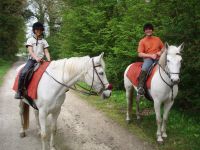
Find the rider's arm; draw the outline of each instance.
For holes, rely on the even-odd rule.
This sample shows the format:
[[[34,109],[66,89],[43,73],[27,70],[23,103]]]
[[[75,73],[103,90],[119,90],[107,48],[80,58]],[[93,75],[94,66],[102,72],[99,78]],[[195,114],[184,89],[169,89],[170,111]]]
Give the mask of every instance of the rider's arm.
[[[44,52],[46,57],[48,61],[51,61],[50,54],[47,47],[46,49],[45,47]]]
[[[162,48],[159,52],[155,53],[160,57],[163,52],[164,52],[164,48]]]
[[[161,56],[165,49],[164,46],[163,42],[159,39],[159,43],[160,47],[159,46],[160,50],[160,51],[156,53],[159,57]]]
[[[156,59],[157,58],[157,54],[148,54],[140,52],[138,54],[139,57],[144,58],[149,58]]]
[[[28,51],[32,58],[33,58],[38,62],[42,61],[41,60],[41,58],[39,58],[35,55],[33,51],[33,47],[32,46],[28,46]]]
[[[48,49],[49,45],[45,39],[43,39],[44,49],[44,53],[47,59],[47,61],[51,61],[50,54]]]

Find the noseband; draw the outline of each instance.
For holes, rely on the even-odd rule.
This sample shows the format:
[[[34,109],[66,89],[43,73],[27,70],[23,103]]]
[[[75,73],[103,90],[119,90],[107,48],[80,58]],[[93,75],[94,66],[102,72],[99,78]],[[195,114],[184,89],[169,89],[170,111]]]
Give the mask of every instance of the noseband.
[[[92,90],[94,82],[94,74],[95,72],[103,88],[97,93],[103,93],[101,92],[108,89],[108,87],[107,89],[105,85],[107,84],[104,84],[98,73],[96,68],[99,67],[103,66],[100,64],[95,66],[93,57],[92,59],[93,71],[92,83],[89,91],[95,92],[93,91]]]
[[[172,98],[171,98],[173,101],[173,86],[178,84],[179,83],[175,82],[171,79],[171,75],[174,74],[178,74],[179,76],[180,72],[176,73],[172,72],[169,71],[169,67],[167,65],[167,59],[166,62],[165,62],[167,70],[164,68],[158,63],[159,67],[159,74],[161,78],[163,81],[164,83],[165,81],[165,85],[166,84],[171,88],[172,92]],[[161,74],[160,69],[161,68],[171,81],[172,84],[168,83],[167,84],[167,80],[166,82]],[[181,54],[180,53],[176,53],[176,55],[180,55],[181,57]]]

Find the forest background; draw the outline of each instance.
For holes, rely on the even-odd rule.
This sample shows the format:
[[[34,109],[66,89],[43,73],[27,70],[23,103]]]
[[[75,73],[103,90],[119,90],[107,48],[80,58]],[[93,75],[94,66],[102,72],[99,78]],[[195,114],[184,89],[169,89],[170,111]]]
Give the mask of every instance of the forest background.
[[[139,60],[137,56],[137,49],[139,40],[144,36],[143,29],[143,25],[147,22],[151,22],[155,27],[155,35],[160,37],[163,42],[167,42],[174,45],[180,45],[183,41],[185,45],[183,53],[183,61],[181,73],[180,92],[175,104],[177,108],[189,110],[193,112],[199,111],[200,107],[200,94],[199,96],[200,83],[200,5],[198,5],[198,0],[185,1],[179,0],[153,0],[147,3],[143,0],[52,0],[8,0],[0,2],[0,59],[13,59],[26,40],[25,35],[26,28],[25,23],[31,18],[35,17],[40,21],[48,24],[48,35],[47,39],[50,46],[50,52],[53,59],[58,59],[66,57],[81,56],[87,55],[94,56],[104,52],[108,79],[114,86],[114,90],[123,90],[123,73],[126,67],[131,63]],[[31,3],[32,8],[28,7]]]
[[[125,93],[123,83],[123,74],[127,66],[133,62],[137,61],[141,61],[137,55],[137,49],[139,40],[144,37],[143,26],[146,22],[151,22],[155,28],[154,33],[161,38],[163,42],[167,42],[171,45],[179,45],[184,42],[185,47],[182,53],[183,61],[180,75],[181,79],[178,96],[175,100],[175,104],[173,108],[170,112],[168,131],[170,137],[163,146],[158,149],[167,150],[198,150],[200,146],[200,119],[199,115],[200,109],[200,31],[200,9],[199,0],[194,0],[186,1],[180,0],[53,0],[7,0],[5,1],[0,1],[0,86],[3,80],[3,76],[16,59],[16,54],[21,53],[28,53],[23,44],[27,38],[27,29],[30,29],[33,23],[37,20],[45,24],[45,37],[50,45],[49,50],[53,60],[87,55],[92,56],[98,55],[103,51],[105,54],[106,72],[108,79],[114,86],[114,90],[109,101],[101,101],[94,97],[86,97],[87,100],[103,111],[109,114],[108,116],[115,120],[134,134],[140,131],[138,136],[145,135],[145,141],[150,137],[150,141],[155,144],[155,135],[156,127],[154,114],[145,117],[140,124],[134,123],[128,126],[124,122],[126,107]],[[142,108],[149,108],[153,109],[153,103],[146,101],[141,101]]]

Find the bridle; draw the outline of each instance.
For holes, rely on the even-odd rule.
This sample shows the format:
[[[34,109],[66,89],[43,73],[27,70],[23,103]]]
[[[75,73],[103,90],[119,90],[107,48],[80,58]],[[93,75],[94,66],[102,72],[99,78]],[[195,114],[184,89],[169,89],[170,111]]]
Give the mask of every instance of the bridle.
[[[84,91],[80,90],[75,87],[75,88],[72,87],[67,85],[67,84],[61,82],[54,78],[50,73],[45,70],[45,73],[48,75],[55,81],[59,84],[63,86],[68,88],[69,89],[76,91],[83,94],[90,95],[97,95],[101,93],[103,91],[109,89],[108,87],[107,89],[105,85],[107,84],[104,84],[98,73],[96,69],[97,67],[101,67],[101,64],[95,66],[93,58],[92,59],[93,70],[92,83],[90,87],[90,89],[88,89],[78,84],[77,85],[83,89],[86,91]],[[98,92],[93,91],[92,89],[93,89],[94,82],[94,78],[95,72],[103,88]],[[66,92],[69,91],[68,89]],[[64,70],[63,71],[64,73]]]
[[[158,63],[159,69],[159,74],[162,80],[165,84],[169,86],[172,91],[172,95],[171,100],[175,100],[173,98],[173,89],[174,85],[177,85],[178,83],[173,81],[171,78],[171,75],[174,74],[178,74],[179,76],[180,72],[171,72],[169,71],[169,67],[167,65],[167,59],[165,62],[166,66],[165,64],[166,68],[164,68],[161,66],[162,65]],[[169,83],[165,80],[164,79],[162,75],[161,74],[161,68],[168,77],[171,81],[171,84]],[[181,54],[179,53],[177,53],[175,54],[181,56]]]

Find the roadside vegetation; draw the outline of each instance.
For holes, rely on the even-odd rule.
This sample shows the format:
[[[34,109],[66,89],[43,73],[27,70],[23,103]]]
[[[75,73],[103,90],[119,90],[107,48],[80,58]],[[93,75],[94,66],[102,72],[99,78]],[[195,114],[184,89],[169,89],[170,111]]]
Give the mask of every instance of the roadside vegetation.
[[[0,85],[4,74],[5,74],[12,62],[7,60],[13,60],[16,54],[22,46],[25,40],[25,24],[29,19],[33,17],[37,18],[40,22],[48,24],[47,40],[50,46],[49,49],[53,60],[57,59],[89,55],[90,56],[100,55],[101,51],[105,53],[106,72],[108,79],[114,86],[114,91],[112,97],[107,101],[102,101],[95,97],[87,97],[88,100],[97,107],[108,114],[112,118],[128,129],[132,132],[138,132],[139,136],[147,138],[152,143],[156,145],[155,135],[156,125],[152,102],[142,101],[141,103],[143,110],[150,110],[149,115],[144,116],[140,124],[135,120],[130,125],[126,125],[125,121],[126,103],[123,88],[123,72],[128,65],[133,62],[138,61],[137,52],[138,41],[144,36],[142,27],[147,22],[153,23],[155,28],[155,35],[160,37],[163,42],[167,42],[174,45],[179,45],[183,42],[186,44],[182,53],[183,60],[180,77],[181,81],[179,85],[179,93],[174,105],[170,113],[168,125],[168,132],[169,136],[164,145],[157,147],[166,150],[197,150],[200,146],[200,88],[200,52],[200,9],[199,0],[192,0],[188,1],[178,0],[152,0],[148,3],[143,0],[80,0],[56,0],[52,1],[46,0],[8,0],[0,2],[1,11],[0,12],[0,22],[1,26],[0,33]],[[34,7],[28,8],[29,4],[34,4]],[[134,119],[136,114],[133,114]]]
[[[177,108],[172,107],[171,111],[170,111],[167,129],[168,138],[165,140],[163,145],[156,144],[156,137],[155,133],[157,128],[153,104],[152,102],[144,99],[140,103],[142,114],[142,119],[139,121],[137,121],[135,111],[135,103],[133,103],[133,113],[132,117],[133,121],[129,124],[126,123],[126,111],[127,105],[126,107],[125,91],[113,91],[111,98],[107,100],[102,100],[101,98],[94,96],[87,96],[79,95],[92,105],[104,113],[113,120],[117,122],[122,126],[142,139],[143,139],[150,143],[160,150],[199,150],[200,144],[200,121],[198,116],[194,114],[188,114],[183,112]]]
[[[0,59],[0,87],[3,81],[3,78],[6,73],[11,66],[12,64],[12,62],[7,60]]]

